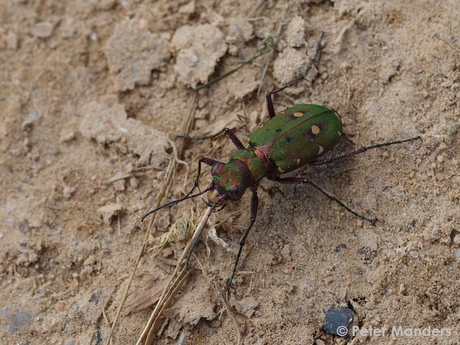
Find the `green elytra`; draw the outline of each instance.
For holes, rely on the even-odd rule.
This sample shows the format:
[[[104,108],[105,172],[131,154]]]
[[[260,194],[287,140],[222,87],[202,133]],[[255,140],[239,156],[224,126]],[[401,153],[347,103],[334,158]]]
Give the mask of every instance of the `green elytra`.
[[[278,89],[269,92],[266,96],[266,103],[270,119],[261,127],[249,134],[250,143],[247,148],[230,129],[225,128],[214,136],[224,133],[230,138],[236,148],[227,163],[204,157],[199,160],[198,170],[193,188],[182,198],[172,201],[146,213],[142,219],[163,208],[173,206],[185,200],[208,193],[208,200],[204,201],[210,208],[206,216],[206,222],[214,211],[225,205],[226,201],[239,201],[248,188],[252,191],[250,223],[239,242],[240,247],[237,255],[229,283],[232,284],[245,241],[256,219],[258,206],[257,188],[262,179],[266,178],[285,184],[309,184],[333,201],[358,217],[374,224],[375,220],[364,216],[351,209],[333,195],[305,177],[282,177],[281,175],[299,168],[307,164],[317,165],[325,164],[361,153],[371,149],[417,140],[420,136],[402,140],[382,143],[369,146],[337,156],[323,160],[318,159],[333,148],[340,140],[342,133],[342,123],[337,112],[323,105],[305,104],[299,104],[280,112],[276,115],[271,96],[295,84],[304,79],[316,60],[320,50],[323,33],[318,43],[315,55],[309,64],[305,73]],[[201,192],[192,194],[195,189],[199,187],[202,163],[211,166],[212,182]],[[187,268],[192,253],[205,226],[198,231],[200,232],[192,246],[187,259]]]
[[[249,134],[250,141],[249,147],[264,148],[267,156],[276,166],[280,173],[286,173],[311,162],[330,150],[339,142],[342,132],[342,123],[337,113],[333,110],[321,105],[305,104],[300,104],[293,107],[289,108],[278,114],[260,128]]]

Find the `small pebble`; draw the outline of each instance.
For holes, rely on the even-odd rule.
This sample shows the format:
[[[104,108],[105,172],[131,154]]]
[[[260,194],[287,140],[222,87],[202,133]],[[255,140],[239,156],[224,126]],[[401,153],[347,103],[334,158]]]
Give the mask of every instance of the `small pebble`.
[[[32,28],[32,35],[36,37],[43,38],[45,38],[50,37],[53,31],[53,24],[46,22],[36,23]]]
[[[352,333],[352,327],[357,323],[357,319],[356,315],[354,311],[348,308],[336,308],[332,307],[326,312],[325,319],[325,324],[324,329],[327,333],[340,336],[341,337],[350,337]]]
[[[60,142],[63,143],[68,142],[74,139],[75,137],[75,132],[71,130],[63,129],[60,133]]]
[[[71,196],[76,190],[76,188],[74,187],[64,186],[63,190],[63,194],[64,198],[69,199]]]
[[[414,258],[418,258],[419,255],[418,252],[413,250],[414,251],[411,251],[409,252],[410,256]]]
[[[64,311],[65,309],[65,303],[61,301],[59,301],[55,303],[55,309],[58,311]]]
[[[244,323],[240,325],[240,329],[239,330],[241,335],[244,336],[247,332],[247,325],[248,324]]]

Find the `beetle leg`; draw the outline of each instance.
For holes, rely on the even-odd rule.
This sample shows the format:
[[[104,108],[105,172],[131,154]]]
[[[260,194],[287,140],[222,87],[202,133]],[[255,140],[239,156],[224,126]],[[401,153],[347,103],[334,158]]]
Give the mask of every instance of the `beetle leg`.
[[[241,141],[238,138],[234,133],[233,131],[228,128],[224,128],[223,131],[229,137],[233,143],[237,148],[238,149],[243,149],[245,148]]]
[[[419,136],[411,138],[408,139],[381,143],[365,147],[362,147],[356,150],[345,152],[345,153],[338,156],[329,158],[327,159],[314,161],[309,163],[309,164],[314,165],[321,165],[330,163],[339,160],[358,154],[366,152],[368,150],[396,144],[399,144],[416,140],[421,139],[421,138],[422,137]]]
[[[334,201],[351,213],[360,218],[369,222],[374,225],[376,220],[377,219],[372,219],[364,216],[358,213],[347,206],[341,201],[338,199],[332,194],[323,189],[319,186],[313,182],[306,178],[279,178],[277,181],[284,184],[308,184],[312,186],[331,200]]]
[[[199,181],[201,173],[201,164],[203,163],[212,167],[214,165],[220,162],[211,158],[203,157],[199,159],[198,170],[195,180],[194,185],[190,191],[186,194],[186,198],[188,196],[197,188],[199,189]]]
[[[167,207],[171,207],[185,200],[193,198],[202,195],[207,192],[213,189],[212,182],[205,190],[195,194],[192,194],[197,187],[199,190],[199,181],[201,173],[201,164],[203,163],[211,166],[220,162],[210,158],[204,157],[199,160],[198,171],[195,180],[194,185],[186,195],[176,200],[174,200],[149,211],[142,216],[141,220],[143,221],[145,218],[161,209]]]
[[[189,140],[194,140],[199,141],[207,139],[213,139],[224,133],[229,137],[235,146],[239,149],[243,149],[245,148],[241,141],[238,138],[233,132],[232,130],[228,128],[224,128],[215,134],[203,137],[192,137],[188,136],[176,135],[176,138],[183,138]]]
[[[305,79],[308,73],[312,67],[316,60],[321,49],[321,42],[324,36],[324,32],[323,32],[317,44],[316,52],[314,56],[311,60],[305,72],[301,75],[288,82],[287,84],[266,94],[266,100],[267,108],[270,118],[273,118],[276,114],[274,108],[272,99],[272,95],[273,95],[287,88],[292,86]]]
[[[276,115],[273,104],[272,98],[272,94],[273,94],[279,91],[279,88],[278,90],[272,91],[267,94],[266,95],[266,100],[267,108],[269,115],[270,118],[272,118]]]
[[[256,220],[257,213],[258,207],[258,199],[257,190],[253,190],[253,192],[251,202],[251,218],[249,226],[243,235],[239,243],[240,246],[239,249],[234,266],[231,277],[228,283],[229,287],[232,284],[237,268],[242,251],[242,249],[245,243],[245,241],[252,227]]]
[[[200,157],[199,164],[197,180],[199,179],[199,177],[201,169],[201,163],[204,163],[210,166],[212,166],[218,163],[220,163],[220,161],[215,160],[211,158],[206,157],[202,157],[201,159]]]

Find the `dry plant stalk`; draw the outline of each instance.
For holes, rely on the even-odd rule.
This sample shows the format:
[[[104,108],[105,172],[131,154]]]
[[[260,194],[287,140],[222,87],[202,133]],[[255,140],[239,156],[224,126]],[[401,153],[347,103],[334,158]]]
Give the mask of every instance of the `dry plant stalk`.
[[[150,233],[156,218],[156,214],[152,218],[145,235],[134,265],[133,270],[120,304],[118,308],[108,337],[107,338],[106,345],[110,344],[112,336],[121,313],[121,311],[127,298],[130,287],[135,275],[138,265],[147,245]],[[167,193],[178,164],[179,163],[178,156],[182,154],[183,147],[183,143],[181,142],[176,146],[174,142],[170,142],[173,149],[173,156],[166,170],[165,182],[160,192],[156,202],[152,207],[157,207],[162,201]],[[193,119],[196,106],[196,93],[191,103],[189,114],[182,124],[181,129],[181,133],[188,133]],[[175,271],[175,273],[180,266],[180,262]],[[133,227],[137,225],[139,221],[137,221]]]
[[[136,345],[142,345],[140,344],[148,345],[152,344],[153,338],[162,318],[163,312],[166,308],[168,308],[175,297],[190,274],[192,272],[186,268],[186,261],[194,242],[200,234],[201,230],[206,224],[205,224],[213,208],[208,207],[203,214],[195,228],[192,238],[188,242],[182,253],[175,271],[174,271],[167,287],[160,298],[146,325],[137,342]]]

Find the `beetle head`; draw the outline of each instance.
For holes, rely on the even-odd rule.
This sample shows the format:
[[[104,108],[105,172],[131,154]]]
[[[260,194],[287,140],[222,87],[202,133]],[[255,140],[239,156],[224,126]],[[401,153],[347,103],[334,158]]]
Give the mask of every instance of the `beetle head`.
[[[250,173],[246,163],[239,160],[231,160],[227,163],[221,163],[219,162],[213,165],[211,172],[213,176],[213,181],[212,183],[213,187],[219,196],[224,195],[226,200],[236,201],[241,199],[246,189],[251,186],[251,182]]]

